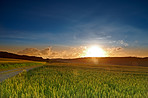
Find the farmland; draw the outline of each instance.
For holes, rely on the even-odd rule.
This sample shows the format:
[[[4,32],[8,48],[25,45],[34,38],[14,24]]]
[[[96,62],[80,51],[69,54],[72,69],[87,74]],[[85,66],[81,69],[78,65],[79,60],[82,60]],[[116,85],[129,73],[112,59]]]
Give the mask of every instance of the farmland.
[[[1,82],[8,78],[12,77],[16,75],[24,70],[28,71],[35,68],[43,66],[45,63],[45,62],[30,61],[28,60],[16,59],[4,58],[0,58],[0,82]]]
[[[32,97],[37,98],[41,97],[45,98],[46,97],[67,97],[78,98],[87,97],[91,98],[106,97],[123,97],[123,98],[127,97],[142,98],[146,98],[148,95],[148,67],[132,66],[110,65],[102,65],[86,64],[64,63],[49,63],[51,64],[46,64],[46,65],[39,68],[36,68],[27,72],[25,71],[17,75],[16,76],[6,80],[4,82],[0,83],[0,97]]]
[[[44,62],[40,62],[25,60],[14,59],[4,58],[0,58],[0,71],[3,71],[16,68],[29,67],[33,66],[37,66],[38,65],[39,66],[44,64]]]

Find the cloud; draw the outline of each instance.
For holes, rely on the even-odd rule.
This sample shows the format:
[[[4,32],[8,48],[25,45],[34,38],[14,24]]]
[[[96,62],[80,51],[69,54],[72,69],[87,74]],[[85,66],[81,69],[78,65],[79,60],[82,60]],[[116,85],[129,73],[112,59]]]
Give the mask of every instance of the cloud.
[[[90,47],[88,46],[89,47],[85,46],[71,47],[59,46],[52,46],[51,48],[51,46],[47,48],[41,50],[36,48],[27,48],[18,52],[18,54],[24,55],[35,56],[46,58],[65,58],[63,59],[68,58],[77,58],[82,56],[85,54],[85,50],[88,48]],[[108,56],[116,56],[116,55],[121,53],[124,50],[123,47],[113,47],[111,48],[103,48],[106,52]],[[122,44],[122,41],[121,42]]]
[[[23,50],[18,52],[18,54],[23,55],[36,56],[40,56],[41,54],[40,50],[39,50],[35,48],[27,48]]]
[[[16,53],[22,55],[36,56],[46,58],[73,58],[80,57],[83,52],[84,48],[85,47],[76,47],[78,48],[72,47],[66,47],[66,49],[62,49],[64,47],[57,47],[56,46],[56,50],[55,47],[50,47],[40,50],[36,48],[27,48]],[[62,50],[58,50],[57,48],[62,48],[60,49]]]
[[[120,47],[116,48],[116,51],[118,51],[122,49],[123,48]]]
[[[123,50],[123,48],[121,47],[115,47],[111,48],[107,48],[106,51],[113,52],[115,52]]]
[[[52,55],[53,51],[52,52],[51,47],[49,47],[45,49],[40,51],[41,54],[44,55]]]
[[[130,45],[123,40],[118,40],[116,41],[110,41],[109,43],[120,46],[123,46],[126,47]]]
[[[124,50],[122,47],[115,47],[111,48],[107,48],[106,51],[109,57],[110,56],[115,56]]]
[[[51,50],[51,47],[48,47],[48,48],[41,50],[40,50],[36,48],[27,48],[18,52],[18,54],[23,55],[36,56],[46,58],[48,58],[53,54],[55,53]]]
[[[127,43],[122,40],[120,40],[116,43],[120,43],[121,45],[128,46],[128,43]]]

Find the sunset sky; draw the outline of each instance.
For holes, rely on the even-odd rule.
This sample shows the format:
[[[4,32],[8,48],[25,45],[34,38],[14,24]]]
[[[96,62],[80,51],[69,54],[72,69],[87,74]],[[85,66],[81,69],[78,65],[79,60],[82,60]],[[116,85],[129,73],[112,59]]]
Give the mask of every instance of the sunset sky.
[[[75,57],[80,57],[86,49],[93,45],[96,45],[100,47],[110,56],[136,56],[143,57],[148,56],[148,0],[47,0],[2,0],[0,3],[0,51],[6,51],[21,54],[40,56],[52,58],[61,58],[68,57],[66,58]]]

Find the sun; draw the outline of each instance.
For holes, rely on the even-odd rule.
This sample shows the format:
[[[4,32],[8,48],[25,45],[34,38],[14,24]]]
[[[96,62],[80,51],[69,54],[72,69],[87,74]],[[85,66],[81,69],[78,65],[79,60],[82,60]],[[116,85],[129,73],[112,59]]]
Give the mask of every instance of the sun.
[[[101,48],[100,47],[95,45],[96,46],[92,46],[87,49],[86,48],[85,55],[82,57],[106,57],[107,56],[105,51]]]

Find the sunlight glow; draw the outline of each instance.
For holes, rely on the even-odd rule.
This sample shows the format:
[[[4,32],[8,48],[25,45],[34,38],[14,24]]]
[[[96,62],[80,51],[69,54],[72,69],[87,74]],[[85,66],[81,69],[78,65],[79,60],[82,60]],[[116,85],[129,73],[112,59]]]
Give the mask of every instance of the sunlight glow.
[[[86,49],[85,54],[83,57],[106,57],[107,56],[105,51],[101,48],[98,46],[91,46],[90,48]]]

